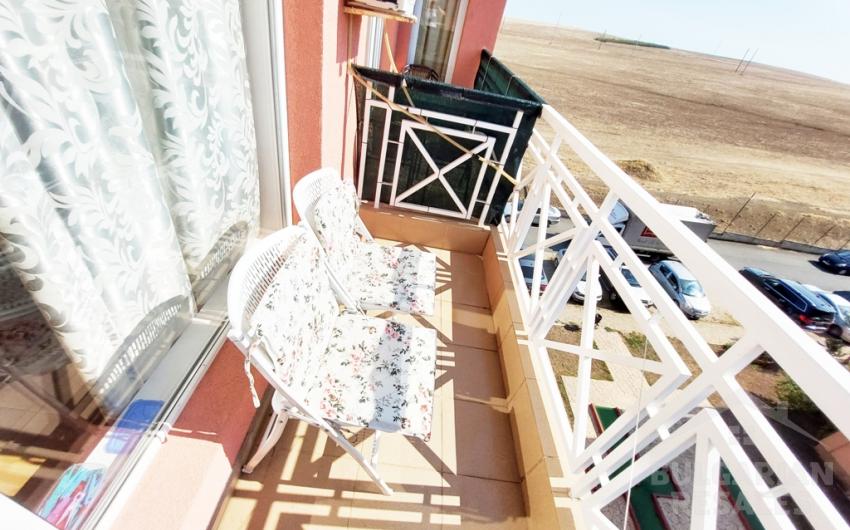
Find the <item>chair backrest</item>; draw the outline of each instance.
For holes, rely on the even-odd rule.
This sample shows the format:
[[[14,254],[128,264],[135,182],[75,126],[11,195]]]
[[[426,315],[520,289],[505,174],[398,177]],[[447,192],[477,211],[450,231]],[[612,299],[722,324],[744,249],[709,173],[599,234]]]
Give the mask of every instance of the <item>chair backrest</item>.
[[[325,251],[330,269],[339,280],[345,285],[348,279],[349,268],[360,241],[357,230],[359,224],[358,213],[359,202],[352,183],[343,181],[337,171],[331,168],[323,168],[309,174],[298,181],[293,191],[293,198],[299,215],[312,229]]]
[[[290,247],[300,238],[300,231],[284,229],[276,232],[250,245],[234,267],[229,279],[227,297],[227,308],[230,325],[229,337],[233,340],[241,343],[246,338],[250,326],[249,322],[269,286],[282,265]]]
[[[340,174],[336,169],[328,167],[319,169],[310,173],[298,180],[293,190],[293,201],[301,219],[309,224],[311,229],[315,229],[313,216],[314,210],[320,199],[324,196],[335,191],[342,180]]]
[[[249,335],[261,339],[266,353],[274,364],[275,374],[293,396],[303,396],[316,384],[322,359],[327,349],[340,310],[329,281],[317,242],[301,227],[288,227],[262,240],[242,257],[233,272],[228,289],[228,311],[232,326],[231,337],[242,341],[240,347],[245,348],[250,340]]]

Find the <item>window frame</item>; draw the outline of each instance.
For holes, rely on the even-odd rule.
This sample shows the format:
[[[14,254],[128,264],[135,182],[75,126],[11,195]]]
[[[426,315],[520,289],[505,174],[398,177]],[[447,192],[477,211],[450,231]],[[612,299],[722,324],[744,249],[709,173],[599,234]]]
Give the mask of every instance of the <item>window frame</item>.
[[[442,81],[446,83],[451,83],[454,76],[454,72],[468,8],[469,0],[458,0],[458,7],[453,30],[452,40],[449,46],[448,56],[446,60],[446,72]],[[412,27],[408,46],[407,63],[410,64],[415,62],[416,51],[419,32],[421,15],[425,0],[418,0],[416,4],[414,13],[417,18],[417,22]]]

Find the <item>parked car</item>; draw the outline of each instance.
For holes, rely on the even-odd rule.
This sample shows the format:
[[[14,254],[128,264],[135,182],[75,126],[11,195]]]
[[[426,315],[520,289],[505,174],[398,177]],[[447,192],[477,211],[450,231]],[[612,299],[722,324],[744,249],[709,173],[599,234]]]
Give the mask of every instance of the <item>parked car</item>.
[[[633,297],[638,299],[644,306],[652,305],[652,301],[648,294],[638,281],[629,268],[625,265],[621,265],[620,271],[627,283],[630,292]],[[609,299],[612,303],[622,303],[621,297],[614,287],[611,281],[604,272],[601,275],[601,282],[604,292],[606,292]],[[617,257],[616,251],[610,247],[604,247],[613,260]]]
[[[701,285],[689,270],[681,262],[670,260],[661,260],[648,267],[650,271],[687,317],[695,320],[707,316],[711,310],[709,301]]]
[[[588,288],[586,277],[586,271],[577,284],[575,289],[571,297],[574,301],[583,302]],[[558,250],[554,259],[555,265],[558,266],[563,259],[568,248],[565,247]],[[601,300],[602,296],[602,290],[599,278],[597,276],[596,283],[597,301]]]
[[[829,325],[826,331],[829,336],[839,338],[850,344],[850,301],[839,295],[825,291],[815,286],[809,285],[804,285],[810,290],[832,307],[835,313],[833,323]]]
[[[816,331],[824,331],[832,324],[835,314],[833,308],[809,289],[797,282],[776,277],[765,271],[755,268],[748,267],[740,270],[740,273],[752,283],[793,320],[805,329]]]
[[[529,291],[532,289],[532,284],[534,276],[534,257],[525,257],[518,260],[523,274],[524,279]],[[541,273],[540,282],[540,292],[542,293],[546,288],[548,284],[548,279],[544,270],[541,268],[540,275]]]
[[[571,298],[575,301],[580,302],[584,301],[589,288],[587,284],[587,272],[585,272],[577,284],[575,289],[572,294]],[[597,301],[601,300],[602,296],[602,290],[599,275],[594,280],[595,291],[597,294]]]
[[[841,251],[828,252],[820,256],[818,261],[824,268],[831,272],[842,275],[850,274],[850,250],[839,250]]]
[[[559,222],[561,218],[561,213],[559,209],[553,206],[550,206],[547,211],[547,217],[549,225]],[[504,219],[509,223],[512,213],[512,202],[509,201],[505,206],[503,213]],[[540,208],[538,208],[537,212],[532,221],[532,225],[535,226],[539,225],[540,221]],[[518,201],[518,212],[521,212],[523,205],[523,201]]]

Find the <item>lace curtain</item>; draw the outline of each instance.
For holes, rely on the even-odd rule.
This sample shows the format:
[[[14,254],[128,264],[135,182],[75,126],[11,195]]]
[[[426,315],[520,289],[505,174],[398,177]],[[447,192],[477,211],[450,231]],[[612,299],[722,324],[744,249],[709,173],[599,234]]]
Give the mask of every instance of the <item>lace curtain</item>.
[[[145,377],[161,352],[168,348],[257,225],[259,212],[257,167],[251,106],[237,0],[111,0],[108,6],[101,0],[0,1],[0,255],[25,289],[0,289],[28,295],[91,390],[107,410],[119,411]]]

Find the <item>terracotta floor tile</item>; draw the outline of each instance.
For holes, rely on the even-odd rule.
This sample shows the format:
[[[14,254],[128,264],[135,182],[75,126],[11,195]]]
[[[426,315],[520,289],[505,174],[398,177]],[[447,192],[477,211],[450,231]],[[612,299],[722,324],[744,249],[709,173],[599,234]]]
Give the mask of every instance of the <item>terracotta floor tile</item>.
[[[384,433],[380,441],[378,460],[380,464],[393,465],[398,465],[423,469],[433,469],[438,472],[443,471],[442,455],[442,435],[443,431],[442,412],[439,403],[435,403],[431,437],[427,442],[416,438],[393,433]],[[367,456],[371,455],[374,441],[373,431],[364,430],[349,438],[350,442],[362,453]],[[325,448],[324,456],[344,457],[347,453],[341,447],[334,443],[327,443]]]
[[[445,367],[446,377],[453,381],[453,397],[458,398],[463,398],[503,405],[506,394],[503,381],[499,356],[498,352],[456,345],[438,349],[438,365]]]
[[[249,526],[247,530],[259,529],[266,530],[289,530],[294,529],[305,530],[334,529],[347,528],[349,520],[347,514],[347,510],[350,505],[350,501],[335,501],[317,498],[310,500],[303,500],[275,500],[269,507],[266,513],[266,518],[262,526]]]
[[[483,528],[490,529],[526,529],[528,525],[520,484],[465,476],[459,476],[454,487],[444,488],[444,498],[455,498],[456,507],[445,507],[443,515],[444,520],[443,528],[461,528],[465,530]]]
[[[427,503],[431,497],[442,493],[441,488],[449,485],[443,477],[443,473],[439,469],[403,466],[378,462],[378,470],[381,476],[394,491],[412,494],[421,494]],[[354,489],[359,492],[380,494],[380,491],[364,469],[360,468],[357,473],[357,477]]]
[[[408,324],[436,329],[438,342],[432,438],[427,443],[392,434],[382,436],[378,470],[395,491],[392,497],[384,497],[356,461],[316,428],[295,420],[289,422],[279,444],[251,475],[242,475],[224,509],[219,528],[232,529],[321,528],[493,528],[526,528],[526,522],[508,413],[503,411],[505,392],[492,317],[488,305],[482,262],[478,256],[429,248],[437,257],[437,301],[434,315],[421,316],[372,311],[371,316],[391,317]],[[349,440],[367,456],[371,455],[372,433],[366,431],[350,435]]]
[[[507,481],[520,482],[512,433],[508,414],[490,406],[456,399],[453,403],[454,412],[455,445],[457,464],[454,470],[456,474]]]
[[[497,351],[497,346],[494,323],[489,309],[480,308],[443,302],[443,318],[452,321],[443,331],[450,342],[457,345],[473,347],[481,349]]]
[[[450,273],[450,280],[444,288],[439,288],[435,291],[438,300],[445,301],[455,304],[461,304],[484,308],[489,308],[489,299],[486,288],[485,278],[482,273],[469,272],[452,270]]]
[[[394,490],[391,496],[384,496],[364,472],[359,475],[352,502],[347,511],[350,526],[354,528],[400,528],[423,529],[440,527],[439,515],[442,510],[441,500],[443,487],[448,485],[439,472],[401,466],[379,464],[379,470],[382,476]]]
[[[261,464],[267,467],[261,474],[264,478],[259,483],[255,480],[259,475],[242,475],[225,507],[219,529],[256,529],[301,528],[308,524],[315,524],[338,528],[347,526],[347,518],[339,514],[350,504],[353,497],[358,464],[352,459],[327,457],[312,460],[304,453],[277,453],[276,458],[268,458]]]
[[[470,274],[479,274],[483,276],[483,259],[479,256],[460,252],[456,252],[450,252],[449,261],[450,269],[454,272],[464,272]]]

